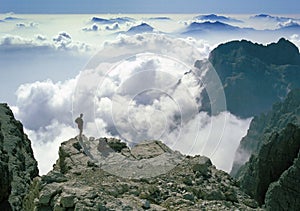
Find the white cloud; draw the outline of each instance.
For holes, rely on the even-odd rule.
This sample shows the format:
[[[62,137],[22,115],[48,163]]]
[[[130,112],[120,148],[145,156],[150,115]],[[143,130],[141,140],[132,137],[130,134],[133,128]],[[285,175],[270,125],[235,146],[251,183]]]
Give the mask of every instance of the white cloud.
[[[72,40],[71,36],[65,32],[61,32],[51,40],[47,39],[47,37],[39,34],[35,35],[32,39],[28,38],[24,38],[20,36],[14,35],[4,35],[0,40],[0,50],[3,50],[8,51],[6,50],[15,51],[29,50],[46,51],[53,51],[62,50],[72,52],[89,52],[95,49],[92,48],[92,47],[85,43]]]
[[[31,139],[34,155],[38,162],[38,166],[40,175],[46,174],[51,168],[52,170],[53,165],[58,158],[58,152],[60,144],[64,141],[68,140],[73,137],[77,134],[77,132],[74,127],[60,123],[54,119],[47,127],[36,130],[30,130],[26,129],[25,131]]]
[[[73,119],[80,113],[84,113],[84,135],[98,137],[105,136],[117,136],[134,143],[147,139],[160,139],[173,148],[189,154],[202,154],[210,156],[217,167],[225,170],[229,170],[238,142],[248,128],[249,120],[240,120],[230,114],[222,113],[214,117],[210,117],[204,113],[198,113],[199,102],[195,99],[201,97],[200,93],[203,89],[200,76],[209,70],[204,62],[201,70],[194,67],[195,60],[205,57],[209,47],[204,43],[188,38],[187,40],[171,38],[163,35],[144,34],[130,37],[121,35],[116,42],[106,43],[105,48],[91,60],[86,69],[75,78],[62,82],[54,83],[50,80],[21,85],[17,92],[17,107],[14,108],[17,118],[23,122],[33,143],[35,155],[38,159],[42,175],[52,168],[51,167],[57,157],[57,150],[60,143],[78,134],[75,124]],[[72,37],[65,33],[60,33],[53,41],[67,45]],[[238,130],[235,134],[231,134],[231,130]],[[213,153],[217,146],[217,151]],[[44,40],[41,36],[39,39]]]
[[[19,118],[22,120],[27,129],[33,130],[37,130],[45,127],[51,124],[52,121],[56,120],[60,122],[67,123],[71,123],[70,117],[71,117],[72,104],[71,103],[73,90],[76,83],[76,79],[71,79],[63,83],[59,82],[54,84],[51,80],[41,82],[37,82],[29,84],[24,84],[20,86],[16,93],[17,97],[18,113]]]
[[[24,23],[22,21],[21,23],[17,23],[16,26],[18,28],[33,28],[38,26],[38,24],[33,22],[28,23]]]
[[[300,26],[300,24],[296,21],[294,21],[291,19],[288,20],[283,22],[279,22],[278,25],[280,28],[286,27],[299,26]]]
[[[300,48],[300,38],[299,34],[294,34],[290,37],[290,41],[294,43],[298,48],[299,50]]]
[[[227,112],[220,113],[219,115],[211,117],[205,113],[201,112],[193,119],[181,128],[181,133],[186,134],[176,143],[175,143],[173,148],[182,152],[193,155],[199,154],[204,155],[210,157],[212,161],[218,168],[228,172],[231,170],[232,163],[234,159],[235,153],[240,141],[246,134],[250,124],[252,118],[246,119],[240,119],[233,115]],[[175,132],[170,134],[171,137],[175,137],[179,134],[176,130]]]

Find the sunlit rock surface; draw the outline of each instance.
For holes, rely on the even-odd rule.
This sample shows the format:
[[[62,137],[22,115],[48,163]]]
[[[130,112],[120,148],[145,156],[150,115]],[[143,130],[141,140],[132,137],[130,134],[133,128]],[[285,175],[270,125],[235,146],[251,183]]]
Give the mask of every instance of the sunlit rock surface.
[[[235,209],[246,210],[257,209],[257,203],[247,195],[240,190],[235,181],[226,173],[216,169],[208,158],[200,156],[185,156],[170,149],[160,141],[148,141],[142,142],[131,148],[125,147],[121,141],[111,138],[89,139],[83,136],[81,140],[77,137],[62,143],[59,152],[59,157],[52,171],[44,176],[35,178],[30,190],[25,199],[24,210],[64,210],[68,209],[81,210],[197,210],[205,209],[210,210],[231,210]],[[110,146],[114,143],[115,152]]]

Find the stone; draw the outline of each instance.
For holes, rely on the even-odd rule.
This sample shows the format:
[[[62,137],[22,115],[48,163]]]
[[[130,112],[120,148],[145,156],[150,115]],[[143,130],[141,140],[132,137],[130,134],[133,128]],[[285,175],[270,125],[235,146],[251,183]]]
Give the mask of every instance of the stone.
[[[272,110],[268,113],[260,116],[253,119],[248,132],[247,136],[243,138],[238,153],[242,153],[241,149],[245,150],[249,153],[250,159],[236,171],[238,165],[235,165],[235,171],[238,182],[243,190],[257,201],[261,207],[263,204],[269,210],[280,210],[287,207],[287,210],[298,210],[298,199],[300,195],[300,188],[298,188],[300,173],[297,169],[299,169],[298,158],[300,151],[300,89],[295,89],[290,92],[284,101],[274,105]]]
[[[183,198],[190,201],[194,201],[195,197],[192,193],[185,193],[184,195],[183,193]]]
[[[131,155],[137,159],[147,159],[155,157],[161,155],[166,152],[168,152],[171,150],[167,147],[160,147],[162,146],[161,142],[157,141],[145,141],[138,144],[131,149]]]
[[[300,210],[300,186],[299,188],[300,180],[300,150],[297,157],[294,161],[293,165],[286,170],[280,177],[279,180],[271,184],[268,189],[266,194],[265,203],[267,209],[270,210],[282,210],[283,207],[286,210]]]
[[[46,177],[36,181],[35,187],[32,185],[26,199],[26,204],[29,204],[30,209],[23,209],[26,211],[45,209],[54,210],[54,209],[77,210],[140,210],[144,209],[151,210],[168,210],[172,209],[183,210],[197,210],[202,209],[198,206],[203,202],[207,203],[206,208],[210,210],[222,209],[233,210],[237,209],[244,210],[251,208],[242,201],[247,199],[252,200],[251,198],[235,186],[235,182],[229,175],[222,171],[216,170],[208,158],[201,156],[187,156],[179,155],[183,158],[172,169],[154,177],[122,177],[118,175],[109,173],[103,166],[103,164],[92,167],[86,165],[88,161],[95,162],[91,157],[87,156],[84,150],[79,152],[76,148],[78,140],[73,138],[61,144],[59,158],[53,170],[48,173]],[[157,141],[148,141],[141,144],[145,147],[144,152],[147,152],[143,158],[131,156],[131,162],[136,162],[135,166],[128,166],[128,172],[133,167],[137,169],[140,162],[154,159],[155,162],[143,163],[142,171],[147,170],[147,165],[151,164],[154,168],[161,168],[161,162],[156,162],[156,158],[161,161],[160,156],[168,155],[172,159],[167,159],[163,162],[173,162],[172,158],[178,156],[178,153],[171,150],[161,142]],[[99,151],[99,159],[103,159],[106,161],[120,163],[117,159],[130,159],[118,152],[112,152],[107,158]],[[200,171],[204,174],[203,165],[210,175],[209,179],[205,179],[201,176],[197,178],[195,173]],[[134,153],[129,149],[128,153],[138,155],[142,150],[141,146],[137,146],[138,150]],[[92,148],[97,143],[99,139],[94,139],[90,146]],[[83,140],[87,146],[89,139],[84,137]],[[201,177],[201,185],[196,184],[199,179]],[[57,177],[66,179],[58,181]]]
[[[62,194],[60,200],[60,204],[61,202],[62,207],[66,208],[70,208],[74,207],[76,197],[74,196],[76,195],[70,194]]]
[[[39,196],[39,204],[44,205],[49,205],[51,200],[54,196],[62,191],[61,186],[57,183],[51,183],[41,190]]]
[[[67,181],[67,179],[61,172],[57,171],[51,171],[46,175],[44,175],[41,177],[43,182],[49,183],[56,182],[58,183]]]
[[[147,210],[148,209],[150,209],[151,205],[150,207],[150,202],[148,200],[144,200],[142,207],[143,208]]]
[[[35,160],[31,146],[31,142],[26,135],[23,130],[23,126],[20,121],[16,120],[13,113],[7,104],[0,104],[0,170],[1,174],[0,181],[0,207],[3,202],[8,207],[14,210],[22,210],[22,205],[23,199],[26,194],[26,192],[29,188],[30,184],[34,177],[38,176],[37,160]]]

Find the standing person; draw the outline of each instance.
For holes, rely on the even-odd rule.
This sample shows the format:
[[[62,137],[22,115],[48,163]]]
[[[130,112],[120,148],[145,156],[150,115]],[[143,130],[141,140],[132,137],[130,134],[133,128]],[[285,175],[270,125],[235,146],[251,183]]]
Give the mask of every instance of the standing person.
[[[83,115],[81,112],[80,116],[75,119],[76,124],[77,123],[79,131],[80,131],[79,136],[79,138],[81,138],[83,130],[83,118],[82,120]]]

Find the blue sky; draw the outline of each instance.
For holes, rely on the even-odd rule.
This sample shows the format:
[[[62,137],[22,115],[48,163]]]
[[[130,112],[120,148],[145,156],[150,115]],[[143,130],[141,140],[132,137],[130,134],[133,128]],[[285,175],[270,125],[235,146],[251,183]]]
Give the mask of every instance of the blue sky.
[[[239,0],[104,0],[50,0],[46,1],[36,0],[0,0],[0,13],[14,12],[17,13],[41,13],[39,14],[47,13],[261,13],[294,14],[298,14],[300,10],[299,0]]]

